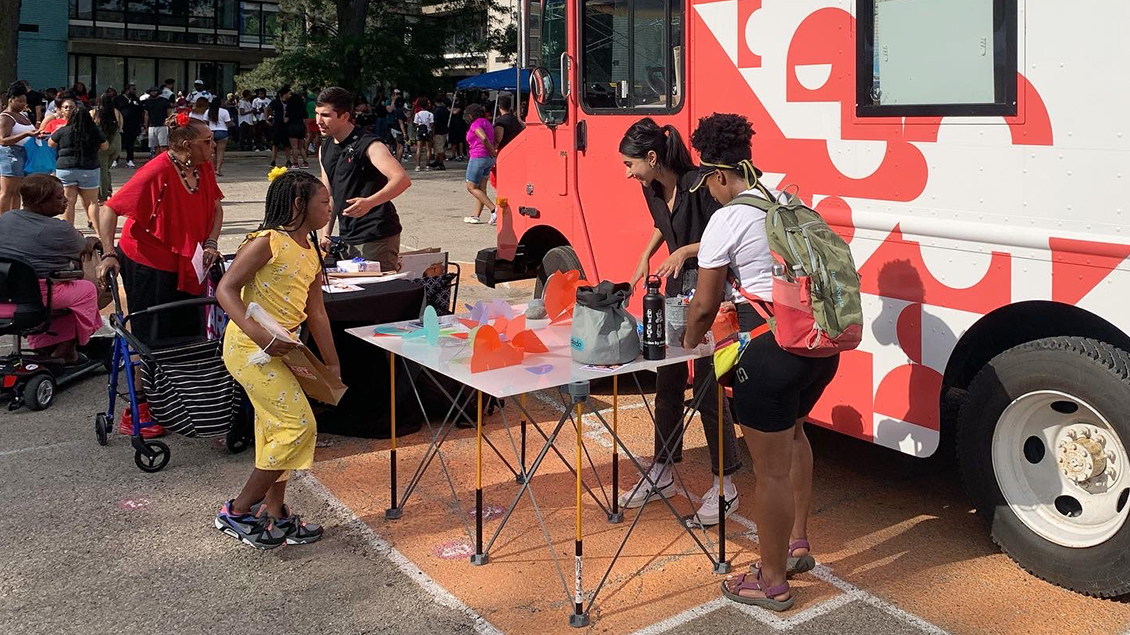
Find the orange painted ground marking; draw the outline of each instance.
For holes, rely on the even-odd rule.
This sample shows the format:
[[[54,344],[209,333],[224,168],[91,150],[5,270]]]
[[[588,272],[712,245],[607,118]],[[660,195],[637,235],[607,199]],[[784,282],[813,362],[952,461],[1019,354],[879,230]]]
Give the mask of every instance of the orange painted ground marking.
[[[794,580],[797,608],[780,615],[743,607],[746,616],[783,631],[854,601],[863,601],[934,632],[973,633],[1119,633],[1130,627],[1130,606],[1062,591],[1021,571],[991,543],[983,523],[971,513],[953,472],[929,474],[925,464],[864,443],[810,428],[816,456],[814,499],[809,532],[820,567]],[[383,512],[387,489],[387,441],[337,438],[333,447],[319,448],[314,475],[363,520],[425,574],[504,633],[571,633],[566,621],[572,607],[527,498],[523,498],[483,568],[434,556],[434,546],[451,541],[472,541],[473,521],[459,515],[474,503],[474,430],[455,430],[442,448],[463,505],[456,507],[438,464],[433,463],[398,522],[385,522]],[[612,632],[656,633],[732,603],[718,597],[720,579],[660,503],[650,504],[593,609],[593,627]],[[551,452],[532,484],[568,588],[572,587],[574,479]],[[591,594],[637,510],[626,510],[623,525],[610,525],[588,495],[584,495],[585,591]],[[741,510],[728,519],[727,553],[735,572],[744,572],[757,555],[751,531],[753,476],[748,465],[734,477],[743,498]],[[678,496],[671,500],[680,513],[689,514],[712,480],[701,424],[696,421],[688,429],[680,471],[694,501]],[[641,402],[621,385],[618,427],[626,444],[645,465],[652,452],[651,424]],[[511,475],[491,452],[483,465],[484,502],[507,507],[517,490]],[[612,439],[591,413],[582,421],[587,447],[606,486],[609,482],[611,449],[598,442]],[[528,400],[529,411],[548,435],[562,406],[553,393],[537,393]],[[426,432],[399,439],[402,484],[421,456],[430,437]],[[485,433],[515,463],[498,413],[484,420]],[[635,467],[621,454],[620,488],[631,488],[639,477]],[[573,429],[566,423],[556,445],[571,463]],[[526,456],[531,463],[543,441],[531,426]],[[593,407],[607,408],[612,398],[594,387]],[[517,409],[506,408],[512,436],[517,444]],[[499,521],[491,518],[483,523],[488,539]],[[595,490],[597,483],[586,461],[585,480]],[[715,532],[709,531],[707,546],[716,552]]]

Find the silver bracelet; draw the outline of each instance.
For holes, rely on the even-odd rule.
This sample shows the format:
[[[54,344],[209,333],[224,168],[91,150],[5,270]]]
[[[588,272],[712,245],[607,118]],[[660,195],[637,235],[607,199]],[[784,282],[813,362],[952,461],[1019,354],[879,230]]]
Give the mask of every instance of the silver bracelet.
[[[218,249],[218,242],[212,239],[208,239],[203,243],[203,247],[207,249]]]

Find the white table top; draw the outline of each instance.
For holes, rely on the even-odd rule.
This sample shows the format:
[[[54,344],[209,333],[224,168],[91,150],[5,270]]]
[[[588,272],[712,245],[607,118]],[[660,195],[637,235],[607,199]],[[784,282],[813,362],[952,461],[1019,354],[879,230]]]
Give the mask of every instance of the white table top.
[[[710,355],[713,349],[707,345],[691,350],[669,346],[664,360],[644,360],[641,353],[634,361],[611,370],[595,370],[572,361],[570,350],[571,321],[550,325],[547,320],[527,320],[527,327],[535,333],[548,349],[547,353],[526,354],[520,364],[499,369],[470,373],[471,350],[466,341],[447,336],[441,337],[440,346],[430,346],[423,336],[406,340],[399,336],[373,336],[374,326],[351,328],[347,332],[371,344],[405,358],[494,397],[503,398],[539,390],[563,386],[575,381],[591,380],[681,363]],[[469,330],[456,322],[454,327],[450,315],[440,318],[442,329],[453,328],[462,331]],[[380,325],[383,327],[408,327],[416,320]]]

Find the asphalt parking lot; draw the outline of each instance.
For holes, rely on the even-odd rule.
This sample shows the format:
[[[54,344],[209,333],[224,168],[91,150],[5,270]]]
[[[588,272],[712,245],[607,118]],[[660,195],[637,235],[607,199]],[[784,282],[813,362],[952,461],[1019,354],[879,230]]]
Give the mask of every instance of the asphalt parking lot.
[[[389,442],[322,434],[313,471],[295,478],[289,492],[291,508],[328,527],[326,538],[315,545],[257,552],[215,531],[211,519],[223,501],[235,495],[251,468],[251,452],[234,455],[212,440],[169,438],[172,457],[167,469],[150,475],[136,469],[128,439],[113,433],[107,448],[96,444],[92,417],[106,405],[106,376],[98,376],[62,390],[52,408],[41,412],[0,410],[0,545],[0,633],[197,633],[259,629],[290,633],[566,633],[569,604],[561,592],[548,550],[572,562],[572,480],[562,463],[549,461],[535,483],[551,546],[528,505],[521,505],[487,567],[471,567],[466,560],[465,514],[474,501],[474,434],[460,429],[445,444],[454,493],[436,468],[425,474],[417,497],[400,521],[386,521]],[[967,502],[952,466],[913,459],[831,433],[814,430],[815,492],[811,531],[818,570],[797,580],[798,607],[783,615],[732,605],[717,593],[719,579],[658,505],[647,507],[594,612],[588,631],[606,633],[970,633],[1124,633],[1130,625],[1130,604],[1071,594],[1028,575],[998,550]],[[478,249],[493,244],[492,228],[461,223],[471,206],[458,163],[446,172],[411,172],[415,185],[397,202],[405,227],[404,247],[440,246],[449,249],[452,259],[471,264]],[[222,251],[231,252],[261,218],[268,159],[266,154],[230,154],[221,185],[226,195]],[[586,589],[593,590],[625,528],[604,523],[594,505],[586,505]],[[620,399],[620,425],[626,444],[645,458],[650,452],[650,425],[640,396]],[[750,495],[730,523],[730,558],[738,572],[757,559]],[[702,493],[710,480],[702,428],[692,425],[681,470],[691,496]],[[516,491],[513,479],[497,461],[486,461],[484,487],[489,505],[505,508]],[[608,486],[611,438],[591,416],[580,421],[597,470]],[[527,282],[492,291],[477,284],[465,265],[461,299],[503,296],[517,302],[532,293]],[[556,394],[536,393],[530,401],[538,423],[556,423],[560,410]],[[515,416],[488,418],[487,435],[504,451]],[[403,439],[399,459],[406,465],[423,455],[428,437],[419,433]],[[610,404],[607,386],[594,387],[594,407],[607,415]],[[740,492],[751,492],[754,474],[748,464],[736,477]],[[634,483],[632,466],[621,458],[621,488]],[[571,434],[557,444],[570,457]],[[679,496],[675,506],[689,510],[693,501]]]

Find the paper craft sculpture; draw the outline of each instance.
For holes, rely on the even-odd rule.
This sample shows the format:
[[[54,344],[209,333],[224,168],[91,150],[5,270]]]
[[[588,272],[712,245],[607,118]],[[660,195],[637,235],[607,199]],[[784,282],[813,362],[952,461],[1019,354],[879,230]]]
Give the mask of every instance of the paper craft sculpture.
[[[492,324],[502,337],[503,335],[507,341],[513,341],[514,337],[526,329],[526,319],[524,315],[521,315],[511,320],[504,317],[497,318]]]
[[[578,286],[584,285],[588,282],[580,278],[580,271],[573,270],[566,272],[555,272],[548,277],[545,284],[543,296],[546,311],[551,323],[557,323],[571,318],[576,299],[576,290]]]
[[[464,305],[470,310],[470,320],[477,325],[482,325],[488,323],[491,319],[500,318],[504,318],[508,320],[513,317],[514,313],[513,308],[505,301],[500,299],[496,299],[488,302],[479,301],[473,305]],[[467,320],[462,320],[465,324]]]
[[[439,342],[440,331],[437,311],[430,305],[425,308],[423,319],[423,329],[410,332],[403,335],[403,339],[407,340],[419,337],[424,337],[430,346],[437,346]]]
[[[477,327],[471,332],[469,338],[472,350],[471,367],[472,373],[501,368],[521,363],[526,354],[545,353],[549,350],[533,331],[525,329],[525,316],[520,316],[512,320],[499,317],[494,323]],[[500,332],[505,333],[506,341],[502,339]]]
[[[502,342],[496,329],[488,324],[479,327],[476,331],[472,347],[472,355],[470,367],[472,373],[498,369],[519,364],[523,358],[523,351],[507,342]]]

